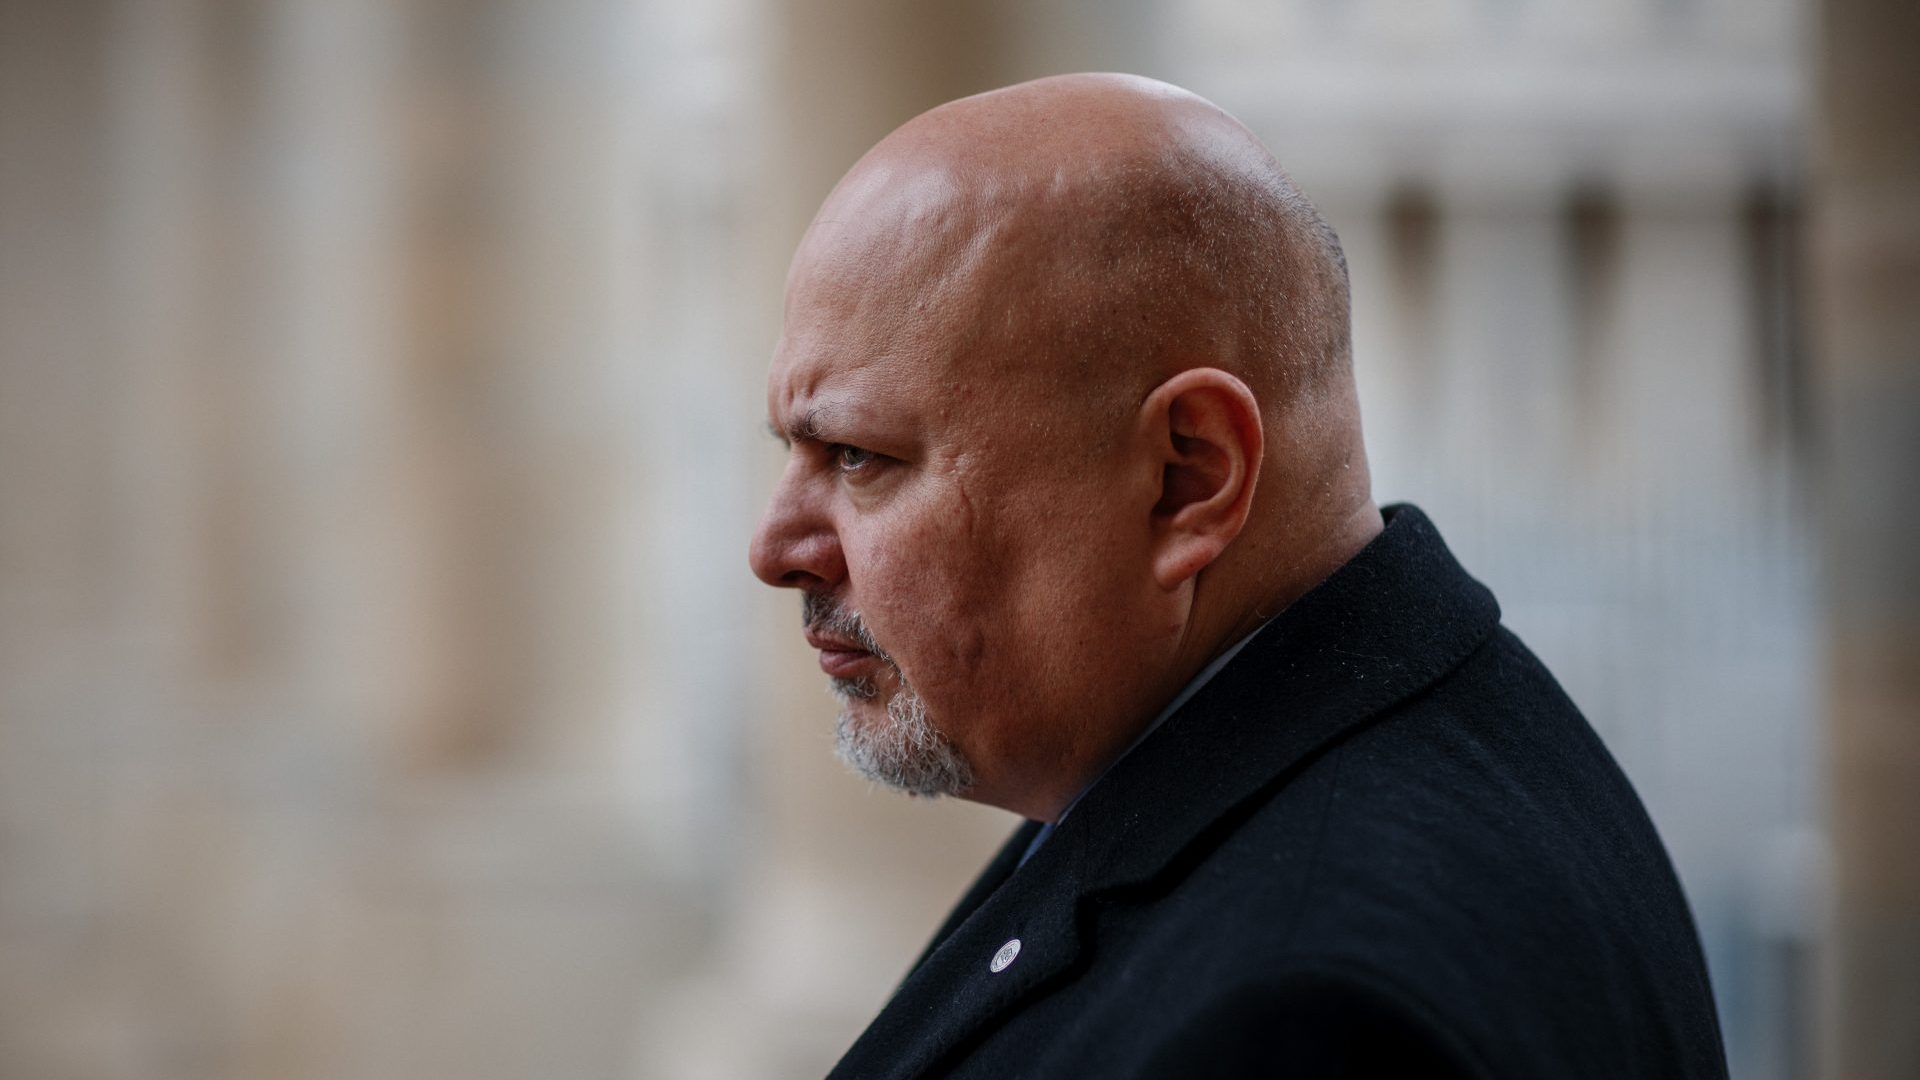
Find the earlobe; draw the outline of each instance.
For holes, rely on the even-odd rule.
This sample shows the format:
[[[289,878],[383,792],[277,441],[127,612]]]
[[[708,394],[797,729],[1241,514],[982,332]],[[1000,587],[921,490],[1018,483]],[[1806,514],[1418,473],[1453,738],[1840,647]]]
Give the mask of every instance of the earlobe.
[[[1157,449],[1161,477],[1159,497],[1153,509],[1153,574],[1163,589],[1177,589],[1219,558],[1246,525],[1263,452],[1263,434],[1258,403],[1242,380],[1220,369],[1202,368],[1182,372],[1156,388],[1143,405],[1142,418]]]

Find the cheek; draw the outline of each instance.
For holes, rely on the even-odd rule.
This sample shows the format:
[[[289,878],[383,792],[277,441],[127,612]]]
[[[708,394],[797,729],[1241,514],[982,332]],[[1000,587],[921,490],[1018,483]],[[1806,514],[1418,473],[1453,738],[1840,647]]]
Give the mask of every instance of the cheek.
[[[971,513],[948,508],[902,517],[867,535],[848,553],[855,602],[879,640],[922,694],[933,695],[946,686],[976,681],[978,672],[987,665],[993,625],[999,618],[994,610],[995,558],[974,532]]]
[[[1089,501],[1074,505],[1063,497],[1047,520],[1045,532],[1024,555],[1021,574],[1011,584],[1019,606],[1017,622],[1028,630],[1031,646],[1055,678],[1075,677],[1112,647],[1115,637],[1137,621],[1144,554],[1135,531],[1129,530],[1110,504]]]
[[[1115,508],[1104,492],[1059,487],[1046,491],[1008,481],[997,498],[977,498],[959,483],[872,525],[847,547],[854,598],[879,639],[924,697],[947,700],[950,708],[997,708],[1007,697],[1031,695],[1037,686],[1079,677],[1117,622],[1131,618],[1125,582],[1131,536],[1115,519]]]

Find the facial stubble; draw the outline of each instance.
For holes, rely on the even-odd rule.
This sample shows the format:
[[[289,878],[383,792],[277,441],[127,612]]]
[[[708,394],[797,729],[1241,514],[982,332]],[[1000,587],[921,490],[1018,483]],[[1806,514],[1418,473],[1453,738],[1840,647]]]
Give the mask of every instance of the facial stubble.
[[[836,755],[854,771],[875,782],[915,796],[928,797],[959,794],[972,785],[972,768],[956,746],[930,720],[925,702],[896,663],[877,642],[858,612],[842,606],[826,596],[803,594],[803,617],[808,628],[851,639],[887,666],[895,686],[879,718],[856,716],[856,709],[881,697],[881,688],[873,678],[830,678],[830,689],[842,705],[836,721]]]

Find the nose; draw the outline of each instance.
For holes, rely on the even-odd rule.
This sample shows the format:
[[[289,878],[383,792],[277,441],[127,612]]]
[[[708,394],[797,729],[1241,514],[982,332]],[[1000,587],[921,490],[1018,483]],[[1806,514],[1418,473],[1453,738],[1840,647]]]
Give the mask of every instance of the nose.
[[[829,518],[809,500],[790,469],[772,494],[750,544],[749,561],[754,574],[767,585],[816,591],[837,586],[846,573],[840,542]]]

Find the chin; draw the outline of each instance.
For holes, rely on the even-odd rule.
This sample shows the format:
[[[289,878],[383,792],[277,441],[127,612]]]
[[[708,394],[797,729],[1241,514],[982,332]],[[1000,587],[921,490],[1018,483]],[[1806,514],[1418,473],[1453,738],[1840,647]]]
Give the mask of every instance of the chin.
[[[858,696],[858,687],[842,697],[842,708],[836,724],[836,752],[843,762],[869,780],[917,796],[961,795],[973,788],[973,768],[965,755],[929,717],[926,705],[910,687],[904,683],[883,699],[877,695]]]

